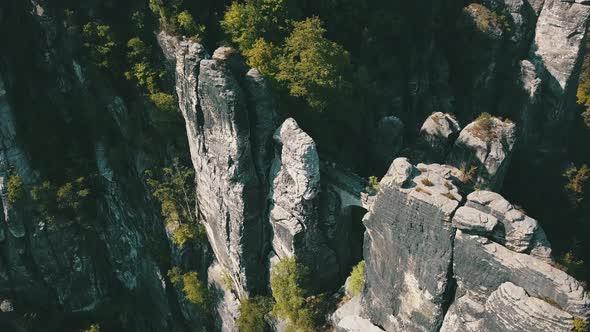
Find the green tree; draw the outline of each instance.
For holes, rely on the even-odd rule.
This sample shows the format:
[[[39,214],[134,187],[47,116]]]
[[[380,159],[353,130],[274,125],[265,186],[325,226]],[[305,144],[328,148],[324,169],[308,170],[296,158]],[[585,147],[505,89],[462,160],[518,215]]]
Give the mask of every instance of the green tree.
[[[99,324],[93,324],[87,329],[83,331],[86,332],[100,332],[101,330],[101,329]]]
[[[147,62],[149,57],[150,51],[151,53],[150,49],[139,37],[135,37],[130,39],[127,43],[127,50],[128,48],[127,56],[128,60],[133,63],[140,62]]]
[[[349,84],[344,77],[350,68],[350,58],[348,52],[344,50],[342,46],[325,38],[325,31],[318,17],[313,17],[301,22],[294,23],[294,30],[285,42],[284,53],[279,65],[279,73],[276,78],[288,87],[289,91],[292,96],[304,98],[312,109],[323,110],[327,107],[331,99],[346,92]]]
[[[182,273],[178,267],[174,267],[167,273],[172,283],[177,287],[181,288],[183,292],[186,299],[190,302],[202,308],[206,305],[207,297],[207,290],[206,288],[199,278],[197,272],[191,271],[193,272]]]
[[[98,24],[94,22],[89,22],[83,26],[82,37],[83,35],[83,47],[87,50],[90,61],[99,68],[104,69],[112,69],[115,60],[114,59],[113,50],[115,49],[116,45],[110,26]]]
[[[80,215],[80,210],[83,204],[90,194],[90,189],[87,188],[86,181],[85,177],[81,177],[71,182],[68,182],[63,185],[57,190],[56,195],[56,201],[58,205],[59,209],[65,210],[69,210],[73,211],[75,215]]]
[[[288,0],[247,0],[245,3],[233,2],[227,10],[221,23],[222,28],[231,38],[232,42],[236,43],[241,51],[245,53],[252,49],[256,41],[261,38],[280,43],[289,30],[289,25],[290,21],[299,17],[299,11],[296,5],[296,1]]]
[[[565,189],[574,204],[580,204],[584,198],[585,188],[586,183],[590,178],[590,168],[585,164],[578,168],[573,163],[566,170],[563,175],[567,181],[565,187]]]
[[[278,73],[278,60],[280,59],[281,49],[270,42],[268,42],[261,37],[254,42],[251,49],[247,50],[244,54],[247,58],[249,66],[256,68],[263,74],[271,78],[275,78]]]
[[[276,302],[271,312],[278,318],[287,319],[289,324],[288,329],[290,331],[305,332],[314,330],[313,314],[306,306],[306,291],[302,286],[306,277],[307,272],[305,267],[298,263],[295,258],[284,258],[272,268],[271,275],[271,284],[272,294]]]
[[[18,202],[24,195],[23,184],[23,180],[21,176],[17,175],[12,175],[8,178],[7,185],[7,198],[10,203],[14,204]]]
[[[350,277],[350,281],[348,287],[349,292],[354,296],[358,295],[361,292],[364,281],[364,272],[365,262],[364,260],[354,267],[351,273]]]
[[[587,320],[583,318],[577,317],[575,317],[573,321],[573,328],[574,332],[583,332],[587,331],[589,325]]]
[[[157,109],[163,112],[175,112],[177,109],[177,104],[175,99],[173,95],[163,92],[156,92],[149,95],[149,99],[154,105]]]
[[[240,314],[237,320],[237,326],[240,332],[264,332],[266,329],[265,315],[269,313],[272,304],[270,302],[267,298],[259,297],[250,298],[241,300],[239,310]]]
[[[89,225],[85,223],[91,220],[88,214],[91,195],[91,191],[88,183],[85,177],[80,177],[72,181],[67,182],[57,188],[49,181],[45,181],[38,185],[33,187],[30,192],[32,198],[35,203],[35,210],[38,218],[47,224],[49,228],[54,228],[58,226],[66,226],[74,222],[85,227]],[[59,217],[63,217],[68,223],[60,225],[55,224]]]
[[[179,29],[177,17],[183,0],[149,0],[149,6],[153,13],[157,15],[158,20],[162,29],[172,33],[177,33]]]
[[[184,10],[178,14],[177,19],[178,24],[181,32],[188,36],[196,37],[198,39],[202,39],[204,35],[205,31],[205,26],[201,24],[197,24],[192,15],[188,11]]]
[[[175,229],[172,235],[172,242],[179,246],[183,246],[190,241],[204,242],[205,234],[203,227],[197,221],[194,209],[195,196],[194,189],[194,169],[181,165],[179,161],[175,160],[171,167],[164,168],[161,173],[157,176],[151,171],[146,171],[147,182],[152,190],[152,195],[160,202],[162,213],[168,226]]]

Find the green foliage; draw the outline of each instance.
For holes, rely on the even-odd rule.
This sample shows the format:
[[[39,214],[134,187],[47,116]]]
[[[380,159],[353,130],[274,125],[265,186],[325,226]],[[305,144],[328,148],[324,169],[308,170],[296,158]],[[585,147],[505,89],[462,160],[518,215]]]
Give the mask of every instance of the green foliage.
[[[23,180],[21,176],[17,175],[11,175],[8,179],[6,188],[8,201],[13,204],[17,203],[21,199],[22,199],[24,195],[23,184]]]
[[[177,18],[178,13],[182,4],[182,0],[149,0],[149,7],[153,13],[157,16],[159,22],[162,29],[172,33],[177,33],[179,29]]]
[[[157,109],[163,112],[174,112],[177,110],[177,106],[176,101],[173,95],[162,92],[157,92],[149,95],[149,98],[154,105]]]
[[[351,70],[350,57],[343,47],[325,37],[326,30],[317,16],[299,22],[295,20],[300,16],[299,10],[294,1],[284,0],[252,0],[242,3],[234,2],[228,9],[221,24],[224,30],[247,58],[248,64],[274,80],[292,96],[303,99],[312,109],[321,111],[326,109],[332,100],[348,91],[350,84],[345,78]]]
[[[237,325],[240,332],[264,332],[266,329],[265,315],[270,312],[272,304],[270,303],[269,299],[261,297],[256,297],[254,298],[244,299],[240,301],[240,305],[239,309],[240,315],[237,320]]]
[[[368,180],[369,184],[368,185],[365,189],[365,193],[366,192],[370,195],[376,195],[379,190],[380,181],[378,177],[374,176],[370,176]]]
[[[364,282],[364,275],[365,261],[363,260],[357,265],[353,269],[350,276],[350,281],[348,287],[348,291],[354,296],[358,295],[362,291],[362,287]]]
[[[272,268],[271,275],[271,284],[272,294],[276,302],[272,310],[273,315],[279,318],[288,320],[289,325],[288,330],[291,331],[305,332],[314,330],[313,316],[311,310],[306,307],[306,291],[302,286],[307,273],[306,268],[297,262],[295,258],[285,258],[278,263]]]
[[[145,13],[142,11],[138,10],[133,12],[131,19],[135,32],[139,32],[143,31],[145,27],[145,22],[144,24],[145,18]]]
[[[578,104],[585,108],[582,114],[582,118],[586,126],[590,129],[590,55],[587,55],[584,61],[583,67],[580,76],[578,88],[577,93],[577,100]]]
[[[478,168],[479,167],[475,166],[468,167],[466,163],[462,163],[460,169],[459,169],[461,182],[465,183],[465,184],[469,183],[473,181]]]
[[[573,330],[576,332],[586,332],[588,328],[589,325],[587,320],[584,319],[579,317],[575,317],[573,321]]]
[[[566,178],[567,182],[565,185],[565,189],[574,204],[578,204],[582,202],[584,198],[585,187],[586,183],[590,177],[590,168],[585,164],[578,168],[572,163],[566,170],[563,175]]]
[[[64,14],[63,25],[66,30],[71,33],[76,31],[80,28],[79,27],[77,23],[77,18],[74,11],[68,8],[64,9]]]
[[[127,57],[130,62],[147,62],[149,56],[150,50],[148,46],[138,37],[135,37],[130,39],[127,43],[128,52]]]
[[[87,50],[90,61],[99,68],[104,69],[112,69],[115,61],[113,51],[116,46],[110,25],[102,25],[94,22],[90,22],[84,25],[82,33],[83,39],[83,47]]]
[[[224,270],[221,275],[222,281],[221,279],[222,284],[226,291],[231,291],[233,288],[233,281],[231,277],[227,271],[225,270]]]
[[[149,8],[156,14],[161,27],[170,33],[181,34],[199,39],[203,38],[205,31],[205,26],[197,23],[188,10],[182,10],[182,6],[183,0],[149,0]]]
[[[76,222],[83,226],[89,226],[83,222],[88,218],[87,212],[91,196],[91,191],[85,177],[80,177],[70,182],[67,182],[57,188],[49,181],[45,181],[31,189],[30,193],[35,205],[37,217],[48,225],[52,229],[58,226],[64,226],[69,225],[69,222]],[[68,222],[61,225],[56,224],[58,217],[62,217]]]
[[[73,211],[78,215],[84,201],[89,197],[90,193],[90,189],[88,189],[86,185],[86,181],[84,177],[81,177],[71,182],[68,182],[63,185],[59,187],[56,193],[56,199],[59,209],[65,210],[69,209]]]
[[[475,125],[472,128],[472,133],[479,138],[485,140],[489,139],[493,137],[493,131],[495,127],[495,121],[494,117],[490,114],[486,112],[481,113],[475,121]]]
[[[152,191],[152,195],[160,202],[162,213],[169,228],[174,229],[172,236],[172,242],[181,247],[189,242],[204,243],[205,235],[203,226],[198,223],[194,210],[193,212],[195,197],[193,185],[194,177],[194,169],[181,165],[179,161],[175,160],[172,166],[165,168],[157,176],[151,171],[146,171],[146,180]]]
[[[149,99],[158,110],[165,113],[174,113],[177,109],[177,104],[173,95],[162,91],[159,86],[159,82],[165,77],[165,71],[161,70],[156,70],[157,66],[153,65],[150,60],[151,49],[138,37],[134,37],[129,40],[127,44],[127,58],[130,65],[130,70],[125,73],[125,77],[129,80],[133,81],[147,93]]]
[[[197,272],[192,272],[182,273],[178,267],[174,267],[168,271],[168,275],[171,281],[176,287],[180,287],[182,290],[186,299],[190,302],[198,306],[203,307],[206,305],[207,297],[207,290],[204,285],[200,280],[198,276]]]
[[[101,330],[101,329],[99,324],[93,324],[87,329],[83,331],[86,332],[100,332]]]
[[[198,39],[202,39],[204,35],[205,31],[205,26],[201,24],[197,24],[193,18],[193,16],[186,10],[179,13],[177,17],[178,24],[181,31],[186,35],[194,37]]]
[[[251,48],[245,51],[244,54],[247,58],[249,66],[256,68],[263,74],[274,79],[279,71],[279,62],[281,53],[281,49],[273,44],[272,42],[268,42],[262,38],[258,38],[254,43]]]
[[[286,85],[292,96],[303,98],[311,108],[319,111],[323,110],[328,106],[328,102],[338,94],[345,93],[349,83],[343,78],[350,68],[350,58],[348,52],[340,45],[325,38],[325,29],[317,16],[301,22],[294,23],[294,29],[290,36],[286,39],[283,52],[283,56],[279,64],[279,72],[277,76],[278,81]]]
[[[253,47],[257,40],[261,39],[280,41],[289,27],[289,23],[292,18],[297,17],[298,12],[292,4],[295,2],[288,0],[250,0],[243,3],[233,2],[225,13],[221,26],[243,53],[248,53]]]
[[[487,35],[493,34],[497,31],[501,30],[503,27],[499,21],[498,15],[483,5],[475,3],[472,3],[464,9],[464,12],[468,14],[473,19],[476,26],[478,30]]]

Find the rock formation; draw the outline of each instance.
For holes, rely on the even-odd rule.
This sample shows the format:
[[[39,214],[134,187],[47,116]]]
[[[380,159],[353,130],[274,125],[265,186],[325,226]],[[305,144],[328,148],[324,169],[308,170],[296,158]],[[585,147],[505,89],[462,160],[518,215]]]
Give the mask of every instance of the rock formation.
[[[0,330],[7,316],[11,321],[30,312],[40,314],[39,324],[53,331],[72,318],[98,317],[115,303],[125,307],[117,318],[131,331],[181,331],[200,328],[235,332],[240,300],[257,295],[269,295],[268,272],[273,263],[291,255],[310,268],[314,290],[332,292],[342,285],[354,264],[366,259],[364,290],[331,315],[336,331],[571,331],[574,320],[590,318],[590,298],[579,282],[555,266],[547,237],[540,224],[496,192],[478,189],[500,190],[515,151],[552,150],[563,137],[574,111],[574,96],[590,6],[585,1],[533,0],[485,0],[456,11],[456,30],[464,33],[448,47],[459,54],[443,49],[432,31],[416,32],[422,38],[406,52],[417,57],[387,95],[390,104],[372,118],[366,138],[375,169],[390,167],[377,189],[337,163],[321,159],[316,142],[290,117],[281,123],[270,83],[258,70],[248,68],[235,49],[224,46],[210,54],[197,40],[160,33],[156,36],[172,74],[189,146],[194,175],[194,211],[206,230],[209,245],[180,247],[169,240],[178,223],[164,221],[143,176],[146,169],[168,163],[178,153],[176,144],[145,139],[143,129],[153,127],[151,107],[142,97],[118,92],[107,76],[93,72],[71,49],[61,16],[43,1],[23,2],[8,0],[19,11],[11,23],[22,30],[27,43],[5,42],[16,46],[0,53],[0,310]],[[46,151],[38,136],[26,139],[29,124],[45,121],[61,138],[52,145],[74,145],[80,158],[66,160],[83,166],[95,183],[90,216],[56,216],[58,227],[50,224],[29,192],[49,176],[44,164],[67,157],[68,149]],[[213,297],[212,319],[184,297],[183,291],[172,284],[166,272],[173,266],[197,272]],[[426,160],[450,164],[411,164],[407,158],[396,158],[406,139],[424,149]],[[9,179],[19,175],[26,190],[20,200],[9,199]],[[88,103],[90,126],[75,113],[69,99]],[[472,120],[482,111],[509,116],[519,125],[494,117]],[[0,4],[0,36],[6,36],[6,7]],[[426,17],[443,10],[443,2],[435,3]],[[274,321],[269,324],[279,331],[285,322]],[[146,156],[148,149],[158,150],[153,160]],[[79,330],[82,326],[72,325],[64,330]],[[372,82],[378,91],[388,89]],[[459,123],[472,121],[461,130]]]
[[[439,112],[437,112],[430,115],[423,124],[420,130],[420,139],[421,147],[429,158],[426,159],[438,162],[443,161],[449,152],[455,139],[457,138],[461,129],[456,119],[452,115]]]
[[[544,330],[567,331],[572,329],[574,316],[587,319],[590,314],[590,299],[580,283],[552,265],[549,246],[544,233],[535,220],[515,208],[500,195],[492,192],[476,191],[468,195],[465,203],[454,183],[459,182],[460,172],[455,168],[436,164],[412,166],[405,158],[395,160],[381,184],[375,203],[364,221],[366,228],[364,255],[366,261],[364,286],[360,307],[356,301],[343,307],[333,317],[339,331],[355,331],[369,322],[386,331],[501,331]]]
[[[468,172],[472,169],[474,170],[471,175],[474,184],[481,188],[499,190],[501,187],[511,159],[512,151],[516,142],[516,127],[514,123],[508,120],[503,121],[494,117],[488,118],[480,118],[465,127],[461,132],[453,147],[452,151],[447,160],[449,164]]]

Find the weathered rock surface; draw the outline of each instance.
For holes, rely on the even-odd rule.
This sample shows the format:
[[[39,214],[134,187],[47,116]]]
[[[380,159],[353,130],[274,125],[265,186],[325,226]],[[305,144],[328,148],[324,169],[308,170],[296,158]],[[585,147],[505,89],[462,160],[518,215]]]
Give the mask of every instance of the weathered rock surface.
[[[422,145],[426,150],[428,156],[428,160],[439,162],[444,159],[452,146],[460,131],[460,126],[456,119],[451,115],[440,112],[437,112],[430,115],[425,121],[420,130],[420,137]]]
[[[382,332],[383,330],[373,324],[366,318],[362,317],[362,312],[363,308],[361,304],[361,300],[360,296],[354,297],[339,308],[331,317],[332,322],[335,328],[336,332]]]
[[[452,247],[454,231],[449,223],[451,215],[458,206],[461,199],[457,189],[447,177],[450,172],[439,165],[420,165],[414,169],[405,159],[399,159],[394,162],[382,182],[371,212],[364,220],[366,228],[364,252],[365,264],[365,286],[362,297],[362,302],[370,321],[388,331],[433,331],[439,328],[444,318],[444,310],[443,306],[449,283],[449,274],[452,262]]]
[[[448,163],[458,168],[464,168],[467,172],[473,167],[477,168],[472,176],[474,184],[483,189],[499,190],[502,186],[503,180],[509,166],[513,149],[516,142],[516,127],[514,123],[508,120],[503,121],[493,116],[489,121],[477,120],[471,123],[462,130],[454,145],[450,155],[447,160]]]
[[[543,91],[542,102],[545,115],[538,129],[542,131],[541,142],[544,149],[561,144],[567,138],[568,129],[575,114],[575,110],[577,83],[584,49],[583,45],[585,38],[587,21],[590,14],[590,6],[558,0],[545,0],[536,25],[535,34],[529,53],[529,60],[534,64],[537,74],[542,80]]]
[[[185,120],[192,159],[196,174],[195,182],[198,213],[206,228],[209,241],[218,261],[236,282],[239,294],[247,294],[252,291],[261,292],[266,286],[266,278],[260,278],[260,271],[265,271],[265,260],[268,250],[264,204],[266,189],[263,180],[270,161],[270,138],[275,127],[271,96],[264,80],[256,71],[244,72],[237,69],[231,56],[234,52],[226,48],[217,50],[213,60],[207,60],[202,46],[194,41],[176,41],[162,32],[159,36],[161,46],[169,59],[176,59],[176,72],[177,92]]]
[[[544,232],[536,220],[532,219],[516,208],[501,196],[496,193],[485,191],[476,191],[467,196],[467,200],[466,207],[485,214],[484,218],[498,218],[500,224],[494,230],[492,234],[487,233],[481,235],[489,235],[495,241],[516,252],[525,252],[546,260],[551,260],[551,249]],[[467,229],[456,227],[470,233],[472,233]]]
[[[381,182],[375,203],[364,221],[366,228],[364,252],[365,265],[365,282],[360,309],[353,303],[339,310],[333,318],[338,330],[353,332],[369,320],[371,324],[387,331],[477,331],[570,330],[573,317],[588,317],[590,313],[590,299],[580,283],[565,273],[551,266],[550,249],[544,233],[535,220],[525,215],[498,194],[479,190],[469,194],[465,203],[454,183],[459,181],[458,170],[450,166],[420,164],[414,168],[405,158],[397,158]]]
[[[287,119],[276,131],[274,138],[277,144],[277,155],[273,163],[271,174],[272,188],[272,198],[270,214],[270,219],[273,230],[273,249],[279,258],[296,256],[313,270],[313,276],[322,282],[334,279],[338,271],[338,263],[335,253],[327,246],[325,237],[319,228],[319,214],[320,170],[319,159],[314,140],[300,129],[294,119]]]

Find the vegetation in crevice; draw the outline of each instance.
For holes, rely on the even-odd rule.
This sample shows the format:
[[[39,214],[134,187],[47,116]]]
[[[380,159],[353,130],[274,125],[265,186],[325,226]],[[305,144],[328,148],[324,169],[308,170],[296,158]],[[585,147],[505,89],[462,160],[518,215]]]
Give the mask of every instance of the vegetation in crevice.
[[[267,331],[267,325],[265,317],[269,314],[272,309],[272,299],[265,297],[254,297],[241,300],[239,308],[239,316],[236,321],[236,324],[240,332],[263,332]]]
[[[361,293],[364,281],[364,275],[365,261],[363,260],[353,268],[350,276],[350,280],[348,285],[348,289],[349,293],[353,296],[359,295]]]
[[[183,273],[178,267],[174,267],[168,271],[168,276],[177,289],[181,290],[186,300],[203,310],[208,310],[207,306],[209,305],[208,292],[206,287],[199,277],[198,273],[194,271]]]
[[[194,170],[190,167],[181,165],[179,161],[175,160],[170,167],[165,167],[160,172],[146,171],[146,180],[152,191],[152,196],[160,202],[162,215],[164,216],[167,227],[172,230],[172,242],[176,245],[182,247],[189,243],[197,245],[203,245],[207,242],[204,227],[198,222],[195,209]]]

